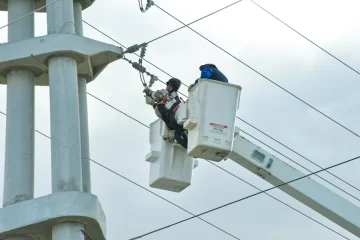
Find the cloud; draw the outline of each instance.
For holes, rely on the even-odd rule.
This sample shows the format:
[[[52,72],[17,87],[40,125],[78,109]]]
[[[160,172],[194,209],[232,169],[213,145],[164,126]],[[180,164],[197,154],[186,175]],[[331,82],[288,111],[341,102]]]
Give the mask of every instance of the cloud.
[[[355,131],[359,132],[358,96],[359,76],[330,57],[270,17],[248,1],[243,1],[235,6],[192,25],[192,27],[258,71]],[[254,72],[187,29],[183,29],[149,45],[145,58],[188,85],[199,76],[198,66],[206,62],[213,62],[229,77],[230,81],[243,87],[238,115],[282,142],[297,150],[318,164],[325,167],[355,156],[358,152],[358,139],[285,93]],[[192,185],[180,194],[153,189],[148,186],[149,165],[143,159],[150,149],[148,141],[148,129],[88,96],[91,158],[105,165],[156,193],[195,213],[201,212],[258,191],[203,161],[195,170]],[[91,164],[93,193],[99,196],[107,217],[109,239],[127,239],[190,216],[149,193],[94,164]],[[360,64],[359,44],[358,2],[348,0],[340,5],[335,1],[303,1],[299,2],[274,0],[270,2],[257,0],[262,5],[311,39],[354,67]],[[264,232],[269,239],[302,239],[306,238],[329,239],[339,239],[339,236],[324,228],[266,196],[259,196],[204,216],[208,220],[223,228],[242,239],[264,239]],[[90,8],[84,11],[84,19],[126,46],[151,40],[182,25],[154,7],[143,15],[134,1],[108,1],[98,1]],[[96,80],[88,85],[88,91],[133,117],[147,124],[156,119],[153,110],[145,105],[138,73],[126,62],[119,61],[111,64]],[[198,220],[192,220],[143,239],[229,239],[231,238]],[[186,23],[228,4],[233,1],[183,1],[159,1],[155,2]],[[50,176],[50,141],[36,134],[36,196],[48,195],[51,191]],[[38,87],[36,91],[36,128],[50,135],[49,91],[47,87]],[[280,191],[272,191],[275,196],[349,237],[354,237],[336,225]],[[314,171],[319,169],[238,120],[241,128]],[[219,165],[262,189],[270,185],[229,160]],[[359,178],[356,171],[360,166],[355,162],[338,168],[332,171],[358,187]],[[5,145],[5,117],[0,116],[0,168],[3,169]],[[36,14],[37,25],[36,36],[46,34],[46,14]],[[109,43],[115,43],[84,24],[85,36]],[[6,111],[6,88],[0,85],[0,110]],[[145,67],[165,81],[170,77],[145,62]],[[357,196],[358,192],[326,174],[322,174],[327,178]],[[0,26],[7,23],[6,13],[0,13]],[[0,203],[2,200],[3,171],[0,171]],[[6,29],[1,29],[0,41],[6,41]],[[287,162],[294,164],[265,147],[263,147]],[[163,88],[164,84],[156,83],[155,88]],[[184,84],[180,91],[187,93]],[[138,60],[132,55],[131,60]]]

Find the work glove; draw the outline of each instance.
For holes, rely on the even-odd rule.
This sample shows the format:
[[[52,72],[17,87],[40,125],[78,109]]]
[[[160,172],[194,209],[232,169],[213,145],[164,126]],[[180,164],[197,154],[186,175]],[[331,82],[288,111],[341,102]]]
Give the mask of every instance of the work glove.
[[[150,95],[154,92],[149,88],[148,87],[143,90],[143,92],[148,96],[152,96]]]
[[[158,99],[162,97],[162,92],[158,90],[159,91],[153,92],[151,96],[156,99]]]
[[[190,92],[190,91],[195,85],[196,84],[191,84],[188,88],[188,92]]]
[[[146,101],[146,104],[153,106],[155,104],[155,100],[150,97],[151,96],[147,96],[145,97]]]

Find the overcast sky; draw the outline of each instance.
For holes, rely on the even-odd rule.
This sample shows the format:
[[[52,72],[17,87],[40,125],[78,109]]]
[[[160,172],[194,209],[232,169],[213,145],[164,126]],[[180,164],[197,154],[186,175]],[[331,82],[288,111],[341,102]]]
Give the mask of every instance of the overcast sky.
[[[354,131],[360,134],[360,76],[329,56],[270,16],[248,0],[196,23],[192,27],[277,83],[289,90]],[[224,72],[231,82],[242,86],[240,108],[237,115],[301,153],[323,167],[329,166],[359,155],[360,139],[317,113],[209,43],[188,29],[184,29],[150,44],[145,58],[188,85],[199,77],[199,65],[210,62],[215,64]],[[148,129],[89,96],[88,98],[91,158],[194,213],[199,213],[257,192],[257,190],[202,160],[194,171],[192,185],[179,194],[148,188],[149,164],[143,160],[150,149],[148,141]],[[360,71],[360,2],[356,0],[306,0],[300,1],[278,0],[255,0],[260,4],[293,27],[354,68]],[[92,190],[99,197],[107,218],[107,235],[110,240],[125,240],[183,219],[190,215],[95,164],[91,164]],[[287,240],[320,239],[335,240],[343,238],[265,195],[260,195],[203,216],[207,220],[243,240],[257,240],[268,239]],[[124,0],[118,1],[100,0],[84,12],[84,19],[126,46],[150,40],[182,25],[155,7],[151,8],[147,13],[141,13],[136,0]],[[145,103],[138,73],[126,62],[119,61],[112,64],[93,82],[88,85],[88,91],[148,125],[157,118],[152,109]],[[143,238],[148,240],[171,239],[192,239],[223,240],[232,238],[198,219],[194,219]],[[154,0],[156,3],[185,22],[190,22],[228,4],[234,0],[216,0],[176,1]],[[51,194],[50,157],[50,140],[35,133],[36,162],[35,197]],[[45,87],[36,87],[36,129],[50,136],[49,88]],[[269,193],[351,239],[356,237],[279,190],[274,190]],[[218,165],[262,189],[272,186],[230,160]],[[254,136],[260,139],[313,171],[318,168],[280,146],[265,136],[239,121],[237,125]],[[360,161],[347,164],[332,170],[334,174],[360,188]],[[0,204],[2,207],[6,117],[0,115]],[[36,36],[46,35],[46,14],[36,14]],[[87,37],[114,44],[112,41],[84,24],[84,33]],[[324,177],[360,199],[360,193],[323,172]],[[0,86],[0,110],[6,113],[6,86]],[[164,81],[170,77],[144,62],[148,70]],[[7,27],[0,31],[0,42],[7,42]],[[0,13],[0,26],[7,24],[7,13]],[[340,193],[351,202],[360,206],[357,200]],[[278,154],[264,147],[284,161],[290,162]],[[187,93],[186,86],[181,86],[180,91]],[[157,83],[154,88],[163,88],[162,83]],[[242,135],[257,144],[249,135]],[[137,60],[135,55],[127,57]]]

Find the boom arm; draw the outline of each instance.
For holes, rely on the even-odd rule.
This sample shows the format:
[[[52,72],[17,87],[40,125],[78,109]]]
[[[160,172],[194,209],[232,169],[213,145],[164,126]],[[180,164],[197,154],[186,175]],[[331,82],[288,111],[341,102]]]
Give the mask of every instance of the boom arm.
[[[180,104],[179,110],[175,112],[175,118],[188,132],[188,139],[187,150],[162,139],[172,140],[173,136],[160,119],[150,125],[150,137],[151,151],[146,157],[146,161],[150,163],[150,175],[149,181],[151,187],[162,189],[175,192],[180,192],[191,185],[193,168],[197,166],[197,162],[194,158],[220,162],[225,157],[232,160],[275,186],[283,185],[278,188],[284,192],[360,238],[360,208],[309,177],[305,177],[287,184],[283,184],[305,176],[305,174],[287,164],[239,135],[239,130],[235,125],[236,110],[238,109],[241,90],[241,86],[216,81],[200,79],[198,84],[190,90],[188,102]]]
[[[307,177],[291,183],[279,187],[281,190],[335,223],[357,236],[360,237],[360,208],[328,189],[311,178]],[[276,186],[306,175],[279,159],[239,135],[234,140],[233,151],[229,154],[228,158],[262,178],[271,184]]]

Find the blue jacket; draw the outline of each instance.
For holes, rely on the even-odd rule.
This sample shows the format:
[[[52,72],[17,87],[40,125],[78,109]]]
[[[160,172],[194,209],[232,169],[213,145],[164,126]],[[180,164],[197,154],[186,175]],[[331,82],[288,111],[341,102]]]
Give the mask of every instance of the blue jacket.
[[[222,82],[228,83],[228,80],[224,74],[220,71],[217,68],[214,64],[204,64],[206,65],[201,65],[199,68],[201,72],[201,74],[200,78],[210,79],[215,80]],[[196,85],[198,82],[198,80],[196,80],[195,83]]]

